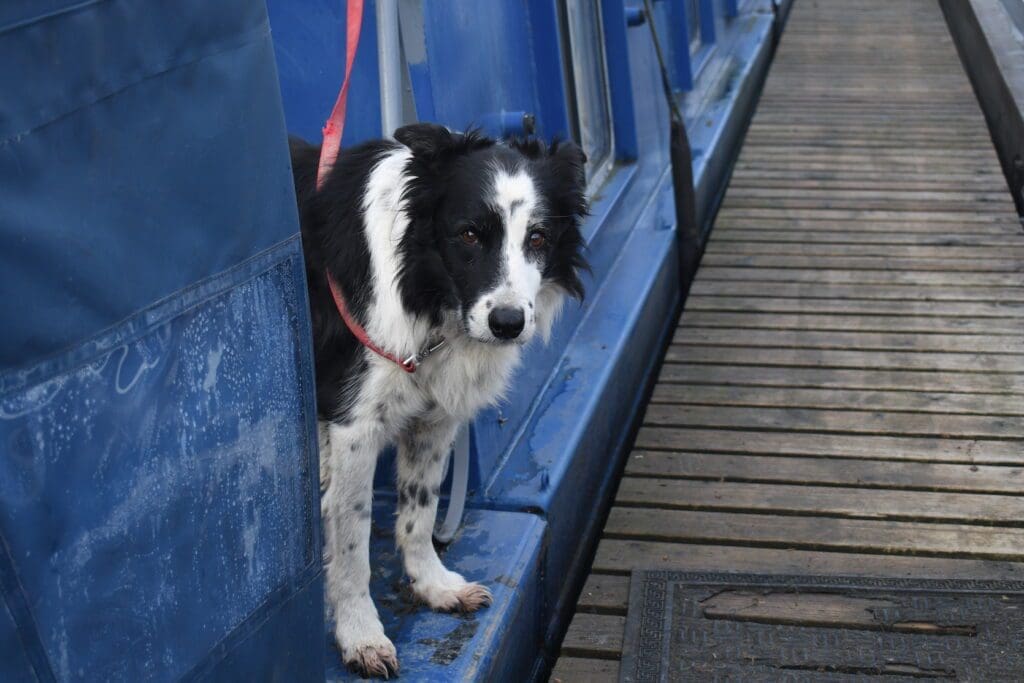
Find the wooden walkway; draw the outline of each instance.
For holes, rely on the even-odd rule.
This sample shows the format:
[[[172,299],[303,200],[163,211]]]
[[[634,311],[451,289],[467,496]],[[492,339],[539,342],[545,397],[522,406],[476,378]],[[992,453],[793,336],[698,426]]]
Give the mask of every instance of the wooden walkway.
[[[883,576],[1021,578],[1024,570],[1024,239],[983,119],[935,0],[797,0],[692,291],[628,463],[552,680],[617,681],[630,571],[635,567],[691,570],[862,574]]]

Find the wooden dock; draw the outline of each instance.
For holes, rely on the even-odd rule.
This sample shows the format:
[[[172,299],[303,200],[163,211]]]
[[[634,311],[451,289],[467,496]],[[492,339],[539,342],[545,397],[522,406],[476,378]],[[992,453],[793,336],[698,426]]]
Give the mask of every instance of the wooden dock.
[[[635,568],[962,578],[1024,578],[1024,238],[985,124],[937,3],[933,0],[797,0],[680,323],[628,463],[551,680],[610,681],[618,677],[630,571]]]

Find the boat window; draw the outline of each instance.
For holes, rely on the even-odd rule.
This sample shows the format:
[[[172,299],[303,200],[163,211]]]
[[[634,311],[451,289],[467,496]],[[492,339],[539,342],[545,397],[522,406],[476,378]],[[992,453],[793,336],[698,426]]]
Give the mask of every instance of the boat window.
[[[569,53],[566,60],[569,65],[570,102],[572,134],[587,155],[586,171],[589,185],[594,186],[602,181],[613,160],[613,142],[608,83],[599,0],[564,0],[561,4],[563,33],[568,33]]]

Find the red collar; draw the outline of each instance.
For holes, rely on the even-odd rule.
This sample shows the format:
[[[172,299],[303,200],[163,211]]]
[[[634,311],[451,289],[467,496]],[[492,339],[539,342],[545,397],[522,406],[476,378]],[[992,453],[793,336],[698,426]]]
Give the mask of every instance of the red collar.
[[[326,278],[333,300],[340,315],[349,330],[363,346],[380,356],[396,364],[410,374],[416,371],[418,363],[445,345],[446,341],[442,338],[433,345],[429,344],[423,349],[404,360],[382,349],[373,342],[366,331],[352,315],[348,309],[340,288],[332,276],[327,272]]]

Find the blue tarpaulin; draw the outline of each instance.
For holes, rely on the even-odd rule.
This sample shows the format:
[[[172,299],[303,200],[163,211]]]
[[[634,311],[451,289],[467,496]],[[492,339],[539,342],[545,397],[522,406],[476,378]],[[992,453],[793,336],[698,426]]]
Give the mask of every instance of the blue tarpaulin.
[[[290,680],[322,678],[324,653],[314,405],[305,285],[284,124],[265,6],[262,0],[152,2],[108,0],[9,0],[0,6],[0,594],[0,680],[173,680],[192,674],[247,679],[280,673]]]

